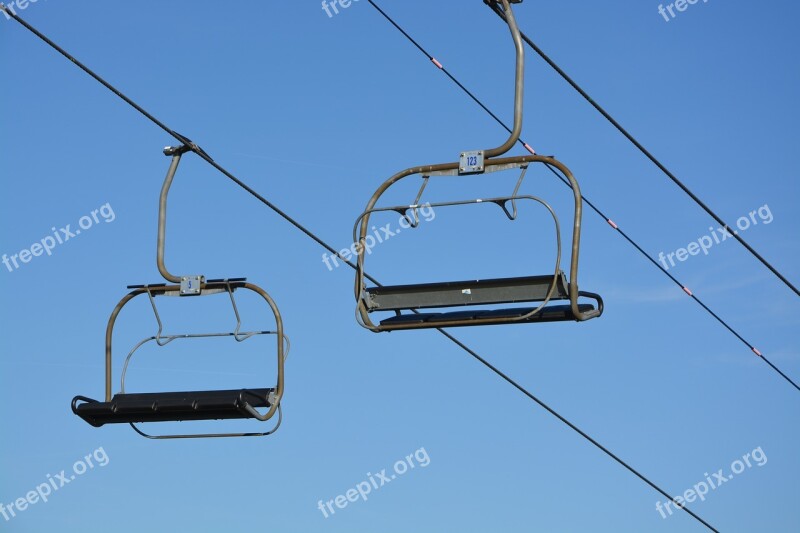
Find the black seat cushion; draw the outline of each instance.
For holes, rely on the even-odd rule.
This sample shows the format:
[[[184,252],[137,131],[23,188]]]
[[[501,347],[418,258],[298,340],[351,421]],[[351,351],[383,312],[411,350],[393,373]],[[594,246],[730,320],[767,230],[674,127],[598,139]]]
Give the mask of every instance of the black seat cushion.
[[[100,402],[79,396],[74,399],[72,405],[74,413],[93,426],[98,427],[108,423],[126,423],[203,420],[238,419],[251,417],[242,407],[246,403],[255,408],[270,406],[268,398],[273,389],[250,389],[153,393],[116,394],[110,402]]]

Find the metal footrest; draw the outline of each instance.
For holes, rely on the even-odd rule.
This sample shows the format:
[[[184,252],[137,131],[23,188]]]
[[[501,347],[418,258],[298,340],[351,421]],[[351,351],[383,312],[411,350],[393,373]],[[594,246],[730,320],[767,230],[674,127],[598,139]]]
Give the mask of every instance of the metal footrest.
[[[506,324],[545,322],[572,321],[576,320],[570,305],[547,306],[527,319],[518,320],[518,318],[536,309],[535,307],[501,309],[491,310],[477,310],[435,313],[417,313],[403,314],[385,319],[380,322],[381,328],[386,330],[397,329],[418,329],[444,327],[477,326],[483,323]],[[591,304],[579,304],[579,309],[581,313],[592,311],[596,308]]]

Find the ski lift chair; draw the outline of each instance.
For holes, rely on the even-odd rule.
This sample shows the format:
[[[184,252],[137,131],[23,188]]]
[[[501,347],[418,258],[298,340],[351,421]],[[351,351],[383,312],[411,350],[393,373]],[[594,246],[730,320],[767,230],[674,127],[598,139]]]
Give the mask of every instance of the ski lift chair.
[[[578,290],[578,272],[582,211],[582,198],[578,182],[568,168],[553,157],[534,155],[499,158],[518,142],[522,126],[524,75],[524,51],[521,36],[510,4],[522,1],[494,0],[503,4],[516,50],[516,64],[514,128],[504,144],[494,149],[461,152],[458,162],[414,167],[401,171],[384,182],[371,197],[364,211],[356,221],[353,234],[357,255],[355,290],[358,323],[374,332],[451,327],[568,321],[584,321],[601,316],[604,303],[599,294]],[[536,276],[381,286],[367,286],[364,264],[370,217],[376,212],[393,211],[403,215],[410,227],[417,227],[419,220],[417,215],[424,189],[432,177],[484,174],[518,168],[521,173],[513,194],[509,196],[429,204],[432,208],[460,206],[472,204],[499,205],[511,221],[517,219],[517,202],[529,200],[540,203],[548,209],[555,220],[558,249],[554,273]],[[560,268],[561,242],[558,220],[552,208],[540,198],[519,194],[519,189],[530,164],[542,164],[559,173],[572,188],[574,203],[569,280]],[[390,187],[407,177],[419,175],[423,180],[415,201],[408,205],[377,207],[378,201]],[[371,315],[376,312],[389,312],[394,314],[373,322]],[[537,302],[536,306],[519,307],[520,303]],[[595,302],[579,302],[580,297],[588,297]],[[549,305],[559,300],[567,303]]]
[[[271,434],[279,427],[282,415],[280,403],[284,392],[284,362],[288,352],[288,339],[284,334],[281,316],[276,304],[266,291],[242,278],[206,280],[202,275],[175,276],[168,271],[164,263],[167,197],[182,154],[200,148],[188,141],[186,145],[176,148],[168,147],[164,151],[172,160],[160,195],[157,258],[158,269],[168,283],[129,286],[130,291],[115,307],[108,322],[105,340],[105,400],[101,401],[78,395],[72,400],[72,411],[95,428],[108,424],[129,424],[140,435],[151,439],[263,436]],[[125,379],[130,361],[138,349],[152,341],[161,347],[176,340],[229,337],[238,343],[259,335],[275,336],[277,360],[277,382],[274,387],[245,388],[229,390],[215,390],[139,393],[125,391]],[[190,298],[220,293],[228,295],[234,311],[237,327],[232,331],[218,333],[162,334],[163,327],[156,304],[156,298],[163,296]],[[112,339],[117,317],[127,303],[140,295],[147,295],[155,315],[158,326],[157,333],[142,340],[128,353],[122,371],[120,392],[112,395]],[[277,414],[277,422],[273,428],[265,432],[161,435],[156,436],[146,433],[135,424],[143,423],[241,419],[270,420]],[[239,289],[253,292],[266,302],[275,324],[275,330],[240,332],[241,321],[234,294]]]

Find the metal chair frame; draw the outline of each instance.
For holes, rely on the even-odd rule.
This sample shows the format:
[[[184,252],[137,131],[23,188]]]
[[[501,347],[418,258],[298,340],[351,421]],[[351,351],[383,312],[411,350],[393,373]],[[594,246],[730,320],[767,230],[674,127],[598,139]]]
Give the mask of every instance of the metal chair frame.
[[[112,312],[107,325],[105,340],[105,402],[112,413],[117,414],[117,402],[131,396],[125,392],[125,380],[130,362],[139,348],[154,340],[159,347],[178,339],[221,337],[231,337],[238,343],[258,335],[276,335],[277,381],[275,388],[259,389],[267,392],[267,396],[259,400],[268,409],[262,414],[246,399],[253,396],[252,390],[243,389],[236,400],[236,412],[227,412],[224,418],[250,418],[262,421],[270,420],[277,413],[278,421],[271,430],[263,432],[255,432],[155,435],[149,435],[136,426],[135,422],[120,417],[119,423],[129,423],[138,434],[151,439],[173,439],[221,437],[265,436],[275,432],[283,419],[280,404],[284,391],[284,363],[289,351],[289,341],[284,332],[281,314],[275,302],[264,289],[241,278],[206,280],[204,276],[177,276],[170,273],[165,264],[166,219],[168,195],[182,155],[193,148],[189,145],[178,147],[168,147],[163,152],[172,158],[160,195],[157,246],[157,268],[168,284],[133,285],[128,287],[131,291],[121,299]],[[163,324],[154,299],[159,296],[173,296],[184,297],[203,296],[221,293],[228,293],[236,320],[235,330],[228,332],[176,334],[163,335]],[[128,354],[122,369],[120,396],[113,396],[112,391],[113,363],[112,347],[113,332],[118,317],[123,308],[136,297],[147,294],[158,325],[157,334],[142,339]],[[233,292],[240,289],[251,291],[260,296],[270,308],[275,322],[275,330],[240,332],[241,319]],[[93,408],[102,403],[83,396],[76,396],[72,403],[73,412],[93,425],[86,406]],[[166,395],[183,395],[191,398],[192,394],[233,393],[237,391],[202,391],[195,393],[162,393]],[[158,421],[202,420],[207,418],[191,418],[184,413],[173,419],[159,419]],[[157,398],[152,408],[153,413],[158,411]],[[107,420],[97,425],[118,422],[114,420]],[[158,393],[152,393],[155,399]]]
[[[393,330],[501,324],[529,322],[545,309],[548,302],[555,297],[569,300],[569,312],[563,314],[565,319],[584,321],[601,315],[603,304],[599,295],[578,290],[578,269],[582,215],[582,198],[579,185],[571,171],[562,163],[553,157],[537,155],[518,156],[501,158],[518,141],[522,126],[524,79],[524,50],[520,32],[510,5],[519,1],[495,0],[503,4],[516,52],[514,111],[514,126],[507,140],[500,146],[493,149],[463,152],[457,162],[411,167],[396,174],[388,179],[377,189],[356,221],[353,234],[357,255],[355,284],[356,312],[358,323],[374,332]],[[375,212],[394,211],[401,213],[412,227],[417,227],[419,221],[417,213],[423,193],[431,177],[489,173],[509,169],[522,169],[513,195],[505,197],[437,203],[431,206],[451,206],[484,203],[498,204],[511,221],[517,219],[517,200],[532,200],[540,203],[548,209],[555,220],[558,244],[555,274],[551,279],[543,280],[548,288],[543,297],[530,297],[514,301],[541,301],[539,306],[515,317],[490,315],[472,316],[458,319],[451,316],[444,320],[438,320],[434,317],[427,321],[375,324],[368,315],[380,307],[375,305],[376,294],[387,294],[387,287],[366,287],[364,263],[365,259],[366,240],[370,225],[370,218]],[[562,174],[571,187],[574,199],[574,212],[568,287],[567,294],[560,294],[557,289],[560,273],[561,240],[557,217],[549,205],[537,197],[518,194],[528,166],[534,163],[546,165]],[[427,291],[425,304],[416,305],[412,302],[402,308],[414,311],[428,307],[448,307],[452,305],[470,305],[469,298],[462,301],[452,298],[450,284],[426,284],[394,287],[396,293],[406,290],[419,295]],[[403,206],[377,207],[378,201],[389,188],[404,179],[416,175],[422,176],[422,184],[413,203]],[[578,303],[579,296],[587,296],[597,300],[597,307],[589,309]],[[503,280],[487,280],[489,285],[502,284]],[[488,284],[479,280],[474,283],[480,287]],[[512,203],[513,211],[507,209],[508,202]],[[413,215],[413,219],[408,216],[409,210]]]

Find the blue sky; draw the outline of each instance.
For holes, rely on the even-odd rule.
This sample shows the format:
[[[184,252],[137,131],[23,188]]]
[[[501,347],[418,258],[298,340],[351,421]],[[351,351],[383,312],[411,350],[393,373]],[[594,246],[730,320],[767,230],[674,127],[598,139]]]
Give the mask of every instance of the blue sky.
[[[174,141],[17,24],[0,16],[2,71],[0,254],[14,255],[67,226],[89,228],[12,269],[0,265],[3,447],[0,503],[8,505],[87,456],[106,458],[49,497],[0,522],[1,531],[239,531],[262,528],[288,532],[593,531],[702,531],[685,513],[662,519],[655,505],[662,497],[434,331],[371,334],[354,322],[353,272],[345,266],[330,272],[321,259],[324,250],[191,153],[184,157],[170,200],[167,258],[171,270],[214,278],[246,276],[277,300],[292,347],[286,369],[283,427],[267,438],[150,442],[121,425],[94,429],[70,413],[69,402],[77,394],[100,398],[103,393],[103,338],[108,315],[129,284],[160,282],[155,265],[157,198],[169,161],[160,150]],[[506,134],[363,0],[329,17],[318,2],[173,2],[162,4],[40,0],[17,12],[178,132],[192,138],[225,167],[337,248],[349,246],[353,223],[380,182],[408,166],[453,161],[461,150],[499,146]],[[451,332],[669,492],[678,495],[750,453],[752,465],[690,507],[721,531],[796,531],[800,395],[589,210],[584,215],[580,287],[605,296],[605,315],[587,323],[460,328]],[[796,284],[800,283],[797,149],[800,81],[796,2],[700,1],[666,22],[656,1],[612,2],[526,3],[515,6],[520,26],[699,196],[731,223],[756,211],[743,237]],[[532,53],[527,51],[524,138],[542,154],[554,154],[575,172],[585,194],[655,257],[712,234],[716,225]],[[512,224],[496,209],[437,210],[436,218],[377,247],[366,267],[385,284],[549,273],[555,253],[551,221],[532,207]],[[798,298],[731,239],[669,269],[789,376],[800,380]],[[510,123],[514,56],[507,30],[481,2],[384,2],[379,4],[501,118]],[[146,349],[132,365],[129,387],[144,391],[272,386],[274,355],[265,341],[238,344],[210,341]],[[162,314],[168,331],[225,330],[233,321],[225,299],[165,301]],[[431,201],[505,195],[513,191],[516,175],[437,179],[429,188]],[[152,313],[142,300],[123,312],[115,338],[115,391],[123,358],[136,341],[156,332]],[[328,518],[317,507],[410,456],[417,466]],[[529,173],[522,191],[551,201],[566,229],[570,217],[569,192],[545,172]],[[242,295],[244,325],[272,327],[265,310]],[[410,203],[416,190],[411,184],[386,201]]]

